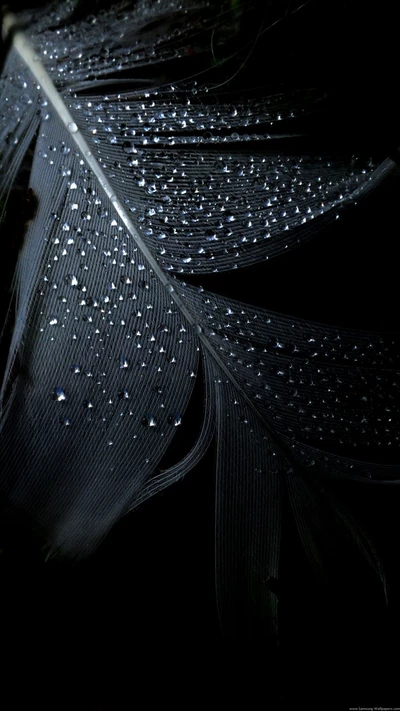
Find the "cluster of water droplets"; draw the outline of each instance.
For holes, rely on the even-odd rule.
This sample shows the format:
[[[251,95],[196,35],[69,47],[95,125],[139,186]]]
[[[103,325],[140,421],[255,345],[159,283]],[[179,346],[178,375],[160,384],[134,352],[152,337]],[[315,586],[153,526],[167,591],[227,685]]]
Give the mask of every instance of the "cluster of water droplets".
[[[250,0],[245,8],[233,9],[230,0],[225,0],[217,6],[208,0],[195,7],[189,0],[165,0],[155,3],[144,0],[128,4],[114,4],[108,8],[97,8],[95,15],[82,13],[80,17],[76,17],[77,4],[69,0],[61,5],[46,8],[46,12],[38,10],[34,12],[26,11],[21,19],[28,27],[37,48],[57,82],[63,85],[96,80],[137,67],[146,67],[154,62],[161,63],[179,60],[188,61],[194,56],[210,51],[209,34],[213,27],[222,26],[224,34],[220,41],[234,37],[237,32],[237,14],[252,12],[257,3]],[[93,47],[97,41],[101,50],[94,52]],[[75,22],[69,22],[75,13]],[[166,18],[173,18],[172,22]]]
[[[335,220],[341,208],[366,184],[376,165],[368,158],[346,155],[333,159],[315,149],[307,152],[295,143],[304,129],[303,119],[319,110],[325,96],[324,89],[297,88],[283,93],[276,90],[226,92],[207,72],[191,79],[181,78],[172,85],[143,89],[133,82],[131,90],[117,84],[117,76],[123,82],[131,71],[154,65],[158,68],[172,59],[182,59],[209,51],[209,39],[204,27],[213,27],[215,37],[220,23],[229,37],[236,37],[238,17],[253,10],[253,2],[235,11],[227,1],[219,16],[210,2],[188,13],[185,3],[171,0],[161,9],[158,3],[141,2],[116,12],[102,11],[95,17],[83,18],[73,25],[65,21],[73,6],[34,19],[30,29],[39,54],[57,85],[68,88],[69,107],[74,118],[69,128],[72,132],[81,130],[115,190],[117,196],[131,213],[133,222],[164,268],[177,274],[219,271],[255,263],[291,248],[318,228],[315,219],[330,213]],[[180,22],[165,27],[166,8],[180,16]],[[108,85],[96,97],[93,88],[112,75],[116,83]],[[93,52],[93,37],[98,42],[102,34],[107,38],[100,52]],[[197,39],[193,48],[193,31]]]
[[[123,224],[72,141],[66,136],[60,137],[57,122],[52,120],[39,136],[37,150],[39,173],[42,169],[57,186],[56,199],[51,195],[51,212],[44,196],[35,223],[31,225],[26,238],[26,260],[31,250],[42,253],[41,268],[37,275],[32,314],[36,344],[30,356],[33,379],[40,378],[41,386],[46,382],[49,403],[53,403],[55,421],[68,426],[70,438],[83,427],[97,427],[104,432],[104,443],[111,446],[129,431],[133,442],[146,430],[155,438],[169,441],[180,424],[195,381],[198,345],[192,331],[171,298],[174,286],[161,284]],[[75,133],[75,127],[67,127],[70,133]]]
[[[400,375],[399,338],[392,334],[370,334],[316,324],[251,307],[186,285],[181,287],[185,299],[197,313],[199,322],[225,367],[265,420],[300,456],[308,464],[317,462],[344,471],[358,470],[360,477],[369,476],[371,469],[376,477],[391,476],[387,473],[344,458],[349,456],[355,460],[368,460],[371,449],[376,462],[391,461],[390,451],[394,456],[400,441],[398,427],[400,416]],[[239,397],[233,403],[240,425],[248,424],[248,415]],[[344,455],[335,458],[329,451]]]
[[[335,220],[339,211],[367,181],[376,166],[372,160],[349,155],[334,159],[320,154],[306,156],[288,151],[286,138],[283,151],[277,128],[281,117],[279,102],[286,106],[287,97],[277,96],[265,101],[263,107],[255,100],[237,106],[219,104],[215,111],[198,100],[172,88],[168,91],[138,92],[127,95],[83,98],[71,102],[70,108],[120,199],[132,215],[133,222],[164,268],[175,273],[197,273],[219,271],[255,263],[291,248],[314,231],[314,219],[330,213]],[[267,134],[259,126],[262,117],[275,133]],[[213,145],[222,142],[221,150],[214,150]],[[251,134],[244,132],[250,125],[254,129]],[[293,110],[286,120],[297,117]]]

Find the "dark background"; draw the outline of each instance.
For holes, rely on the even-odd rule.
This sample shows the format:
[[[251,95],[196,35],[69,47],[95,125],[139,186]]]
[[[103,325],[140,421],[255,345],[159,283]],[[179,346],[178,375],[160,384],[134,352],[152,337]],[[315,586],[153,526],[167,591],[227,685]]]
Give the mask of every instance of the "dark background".
[[[25,520],[0,520],[1,643],[4,655],[19,674],[11,703],[5,700],[2,708],[22,708],[21,693],[39,708],[104,709],[145,708],[170,702],[191,708],[202,702],[207,708],[232,703],[248,708],[288,708],[344,709],[361,706],[400,706],[398,638],[400,633],[399,498],[398,487],[382,488],[372,484],[337,484],[336,492],[371,533],[386,567],[389,586],[389,606],[386,610],[378,583],[363,563],[356,566],[344,550],[338,552],[342,564],[328,591],[315,578],[306,559],[286,505],[279,599],[281,637],[279,647],[223,637],[216,611],[214,573],[214,453],[211,449],[205,460],[179,484],[150,501],[119,523],[93,558],[77,565],[43,560],[40,544]],[[265,267],[242,270],[239,294],[236,275],[201,278],[203,286],[271,309],[329,323],[373,330],[398,330],[398,270],[397,249],[400,195],[400,171],[396,171],[363,202],[302,248],[273,260]],[[394,20],[385,4],[367,10],[362,3],[325,3],[310,3],[302,25],[286,35],[281,72],[305,72],[326,82],[337,101],[332,110],[341,121],[331,119],[332,141],[371,142],[371,149],[382,155],[395,155],[398,143],[398,90],[392,68],[397,66],[397,41]],[[398,452],[384,454],[388,461],[399,461]],[[94,11],[103,3],[84,3]],[[28,683],[28,672],[33,672],[33,681]]]

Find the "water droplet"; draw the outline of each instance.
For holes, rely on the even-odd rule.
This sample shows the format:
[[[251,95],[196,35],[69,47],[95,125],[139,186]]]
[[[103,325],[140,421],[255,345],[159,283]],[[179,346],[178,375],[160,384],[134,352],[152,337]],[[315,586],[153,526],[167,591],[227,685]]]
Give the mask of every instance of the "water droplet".
[[[69,122],[67,126],[68,129],[70,133],[75,133],[78,131],[78,127],[76,123],[74,122]]]
[[[58,322],[57,318],[54,316],[53,315],[50,319],[49,324],[52,326],[57,324]]]
[[[122,144],[122,148],[125,154],[132,154],[136,153],[136,150],[132,141],[126,141]]]
[[[156,422],[153,416],[152,415],[148,415],[142,419],[142,425],[145,426],[154,427],[156,426]]]
[[[182,421],[182,420],[180,415],[176,415],[174,421],[174,426],[178,426],[181,425]]]
[[[54,399],[59,402],[67,400],[65,391],[60,387],[56,387],[54,390]]]
[[[129,363],[127,359],[125,357],[121,357],[120,360],[120,369],[126,369],[129,367]]]
[[[174,288],[172,284],[168,283],[166,285],[166,289],[168,293],[172,293],[174,292]]]
[[[64,280],[67,285],[74,286],[78,286],[78,280],[76,276],[71,274],[70,274],[66,276]]]
[[[91,409],[93,408],[93,404],[92,401],[88,400],[85,400],[84,403],[84,407],[87,409]]]
[[[193,328],[194,328],[195,333],[199,335],[200,334],[202,333],[202,327],[198,324],[194,324]]]
[[[119,398],[122,399],[129,399],[129,394],[127,390],[122,390],[119,394]]]
[[[69,418],[60,418],[60,423],[64,425],[65,426],[69,426],[71,423]]]
[[[72,368],[72,372],[75,374],[79,374],[81,371],[81,369],[79,365],[77,364],[73,364]]]

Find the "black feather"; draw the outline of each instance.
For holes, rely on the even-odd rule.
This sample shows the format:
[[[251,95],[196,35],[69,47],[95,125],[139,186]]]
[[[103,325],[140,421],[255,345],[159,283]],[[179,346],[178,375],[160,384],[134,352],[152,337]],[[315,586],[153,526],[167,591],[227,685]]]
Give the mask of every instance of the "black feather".
[[[355,442],[366,453],[372,440],[398,444],[399,334],[359,332],[286,316],[244,303],[195,287],[195,277],[236,270],[239,292],[242,269],[286,253],[315,236],[374,188],[395,166],[378,145],[371,154],[364,144],[355,156],[345,142],[326,133],[333,98],[322,84],[287,82],[283,68],[271,84],[250,81],[250,67],[273,51],[275,26],[287,21],[285,3],[269,3],[266,10],[257,2],[223,3],[217,13],[210,3],[121,3],[88,17],[75,2],[57,3],[19,19],[35,48],[33,52],[13,20],[7,19],[12,37],[1,80],[1,199],[5,202],[33,142],[35,146],[28,187],[36,202],[15,273],[15,322],[2,388],[1,480],[10,505],[30,513],[51,552],[80,557],[92,552],[120,517],[182,476],[201,460],[215,431],[217,478],[217,584],[221,622],[234,636],[260,636],[277,631],[277,584],[279,573],[283,497],[287,494],[306,553],[319,573],[341,531],[386,583],[379,557],[367,535],[328,489],[321,491],[321,478],[397,482],[398,467],[350,457]],[[178,464],[158,469],[191,402],[196,378],[204,379],[206,395],[203,421],[197,440]],[[263,54],[266,31],[271,29],[271,48]],[[292,14],[301,15],[300,4],[292,3]],[[18,356],[19,372],[12,371]]]

